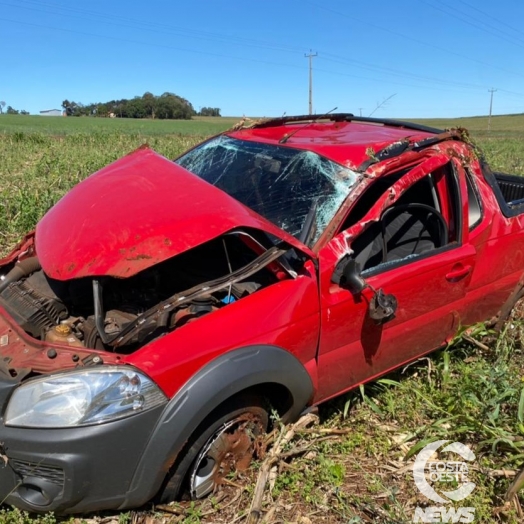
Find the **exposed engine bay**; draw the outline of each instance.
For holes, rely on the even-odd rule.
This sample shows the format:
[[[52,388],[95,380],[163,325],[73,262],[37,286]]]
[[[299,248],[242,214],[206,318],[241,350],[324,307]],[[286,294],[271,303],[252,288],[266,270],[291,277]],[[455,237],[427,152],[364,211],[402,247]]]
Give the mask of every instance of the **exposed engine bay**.
[[[28,258],[17,264],[0,281],[0,304],[27,333],[37,339],[55,344],[126,353],[130,353],[156,338],[181,327],[185,324],[243,298],[283,278],[296,275],[282,256],[287,252],[287,248],[276,246],[267,248],[252,236],[243,231],[218,238],[149,268],[127,279],[108,277],[88,277],[63,281],[52,279],[45,274],[36,257]]]

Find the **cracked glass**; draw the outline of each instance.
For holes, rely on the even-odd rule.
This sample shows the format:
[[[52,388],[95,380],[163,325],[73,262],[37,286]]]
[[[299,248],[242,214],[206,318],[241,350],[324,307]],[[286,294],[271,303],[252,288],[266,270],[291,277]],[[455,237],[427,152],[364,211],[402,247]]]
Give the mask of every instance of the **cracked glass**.
[[[304,239],[307,217],[311,216],[312,224],[306,242],[310,246],[314,245],[358,180],[358,173],[310,151],[235,139],[222,135],[199,146],[177,159],[176,163],[217,187],[295,237]]]

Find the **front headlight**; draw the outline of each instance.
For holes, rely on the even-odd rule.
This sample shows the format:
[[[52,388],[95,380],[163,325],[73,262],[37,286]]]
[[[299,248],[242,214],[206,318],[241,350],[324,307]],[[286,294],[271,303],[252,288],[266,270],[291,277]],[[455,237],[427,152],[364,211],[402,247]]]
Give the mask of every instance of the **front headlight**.
[[[5,425],[12,426],[42,428],[54,428],[92,425],[129,416],[139,412],[143,412],[166,402],[166,397],[153,381],[136,370],[114,366],[108,366],[38,378],[18,387],[9,401],[5,417]]]

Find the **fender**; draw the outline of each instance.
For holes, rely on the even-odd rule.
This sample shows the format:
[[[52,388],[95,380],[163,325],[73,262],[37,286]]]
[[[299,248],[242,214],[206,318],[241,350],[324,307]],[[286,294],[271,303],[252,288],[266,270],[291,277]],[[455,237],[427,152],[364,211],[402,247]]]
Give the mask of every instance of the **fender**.
[[[283,349],[275,346],[257,345],[234,350],[222,355],[204,367],[191,378],[169,402],[160,417],[139,462],[125,500],[120,509],[142,505],[156,495],[170,467],[191,435],[206,417],[223,402],[234,395],[250,387],[265,383],[276,383],[286,387],[293,397],[293,405],[286,415],[286,420],[292,420],[298,416],[312,397],[314,390],[312,380],[302,363],[294,355]]]

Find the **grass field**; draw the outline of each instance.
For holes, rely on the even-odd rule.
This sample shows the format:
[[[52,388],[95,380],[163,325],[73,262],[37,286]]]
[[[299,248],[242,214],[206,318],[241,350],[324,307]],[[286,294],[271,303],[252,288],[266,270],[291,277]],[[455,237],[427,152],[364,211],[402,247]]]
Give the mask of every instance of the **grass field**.
[[[488,132],[488,117],[486,116],[457,118],[453,119],[416,119],[412,121],[423,123],[426,125],[444,129],[452,127],[462,127],[468,129],[478,137],[509,135],[521,136],[524,131],[524,114],[496,116],[491,118],[490,132]]]
[[[395,374],[322,406],[318,417],[308,428],[298,428],[277,462],[271,494],[267,494],[262,507],[267,522],[320,523],[396,523],[412,521],[415,505],[424,501],[417,493],[407,464],[418,447],[432,439],[456,440],[470,445],[478,458],[469,473],[477,486],[467,504],[476,508],[476,523],[502,522],[512,524],[523,522],[524,517],[518,515],[519,506],[506,504],[504,497],[509,485],[524,461],[524,328],[521,311],[517,312],[500,337],[486,331],[480,325],[470,338],[457,338],[454,345]],[[231,127],[238,119],[202,119],[186,122],[142,121],[76,118],[11,116],[1,115],[0,120],[0,251],[4,252],[25,232],[31,229],[46,210],[73,185],[98,169],[146,142],[168,158],[174,157],[203,138]],[[84,519],[64,519],[75,523],[134,524],[244,522],[252,499],[257,473],[256,466],[247,477],[231,479],[225,490],[200,503],[183,503],[166,508],[147,508],[141,511],[89,516]],[[495,169],[524,175],[524,115],[492,118],[492,133],[487,133],[487,118],[421,121],[436,127],[468,127]],[[55,516],[33,517],[19,511],[0,508],[0,524],[56,524]],[[289,428],[280,428],[280,436]]]
[[[40,133],[55,136],[61,136],[81,133],[94,134],[119,134],[149,136],[182,135],[212,135],[224,131],[240,120],[236,117],[196,117],[192,120],[174,120],[122,119],[75,117],[47,117],[27,115],[5,115],[0,115],[0,133]]]
[[[239,121],[241,117],[194,117],[191,121],[181,120],[144,120],[74,117],[46,117],[30,115],[10,115],[2,114],[0,118],[0,133],[22,132],[27,133],[41,133],[59,136],[80,133],[97,133],[109,134],[116,133],[149,136],[160,136],[169,134],[200,135],[211,135],[226,130]],[[451,127],[463,127],[468,129],[478,137],[490,136],[494,137],[511,136],[520,137],[524,132],[524,114],[494,116],[491,121],[491,132],[488,134],[488,116],[447,119],[415,119],[411,121],[443,129]]]

